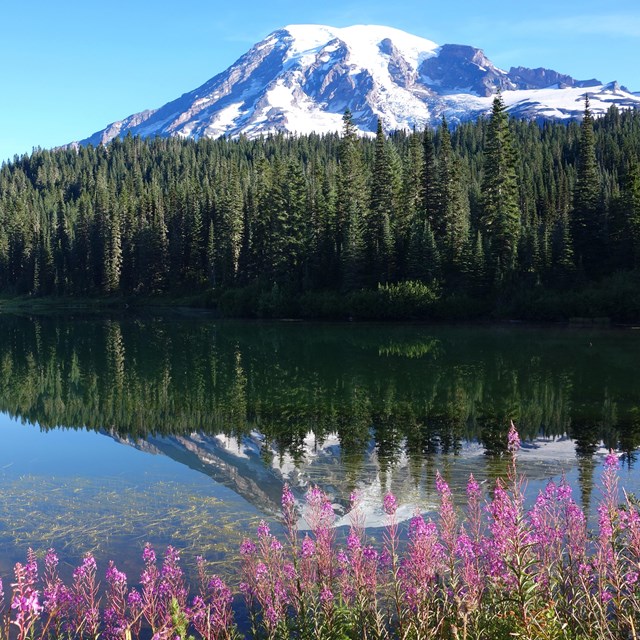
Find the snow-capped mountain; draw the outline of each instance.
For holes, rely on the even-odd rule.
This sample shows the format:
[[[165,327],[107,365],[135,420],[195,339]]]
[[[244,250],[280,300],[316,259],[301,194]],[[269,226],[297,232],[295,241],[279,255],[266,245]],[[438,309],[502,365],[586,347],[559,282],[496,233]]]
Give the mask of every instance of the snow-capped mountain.
[[[215,137],[246,135],[250,137],[277,131],[293,133],[321,133],[341,130],[343,112],[349,107],[361,132],[374,132],[379,117],[386,131],[438,124],[443,115],[452,123],[471,119],[490,110],[494,94],[500,90],[511,113],[523,118],[566,119],[581,116],[587,92],[594,114],[604,113],[613,103],[623,108],[640,106],[640,95],[629,92],[615,82],[604,84],[596,80],[580,81],[552,70],[513,67],[507,72],[495,66],[480,49],[464,45],[447,44],[441,45],[393,28],[378,26],[357,26],[338,28],[316,25],[292,25],[274,32],[253,47],[230,67],[198,88],[159,108],[132,115],[110,125],[81,142],[99,144],[128,133],[143,136]]]

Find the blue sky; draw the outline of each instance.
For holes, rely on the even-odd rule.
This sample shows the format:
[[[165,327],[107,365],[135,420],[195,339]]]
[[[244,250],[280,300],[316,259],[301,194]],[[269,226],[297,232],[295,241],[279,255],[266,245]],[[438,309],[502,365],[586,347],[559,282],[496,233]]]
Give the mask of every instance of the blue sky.
[[[460,43],[481,47],[493,62],[504,69],[513,66],[549,67],[581,79],[617,80],[634,91],[640,91],[640,2],[636,0],[540,0],[532,2],[513,0],[383,0],[324,0],[308,3],[297,0],[242,1],[184,0],[177,2],[138,0],[5,0],[0,21],[0,58],[3,62],[0,81],[0,162],[38,146],[47,148],[86,137],[111,122],[146,108],[155,108],[195,88],[230,65],[253,44],[285,24],[314,23],[344,26],[355,24],[382,24],[403,29],[441,44]]]

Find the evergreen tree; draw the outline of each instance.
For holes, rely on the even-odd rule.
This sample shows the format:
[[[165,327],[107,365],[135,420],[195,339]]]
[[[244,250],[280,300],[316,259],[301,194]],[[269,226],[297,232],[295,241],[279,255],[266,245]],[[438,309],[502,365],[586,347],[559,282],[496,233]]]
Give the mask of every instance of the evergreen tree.
[[[165,217],[164,204],[159,194],[157,185],[152,185],[151,199],[151,209],[148,230],[148,243],[146,247],[146,253],[147,281],[140,284],[152,293],[160,293],[166,290],[168,279],[169,236]]]
[[[440,132],[441,146],[438,160],[437,181],[437,205],[434,223],[434,232],[449,271],[454,271],[459,267],[468,234],[468,223],[469,209],[468,198],[462,182],[462,163],[455,155],[451,145],[451,139],[449,129],[445,118],[443,117]]]
[[[283,175],[284,181],[282,187],[284,213],[282,228],[279,231],[283,238],[283,253],[282,270],[279,280],[289,283],[294,291],[299,291],[302,285],[305,262],[308,256],[306,221],[307,211],[307,197],[305,176],[301,166],[292,160],[290,160]]]
[[[439,192],[438,188],[436,159],[433,135],[429,129],[425,129],[423,137],[423,152],[422,175],[422,204],[424,219],[428,220],[432,228],[438,224],[436,218],[438,214],[439,204]]]
[[[412,231],[416,218],[425,219],[424,211],[422,210],[423,200],[423,188],[422,184],[424,171],[423,147],[422,138],[414,129],[409,139],[409,151],[404,163],[402,183],[403,187],[401,203],[396,214],[396,222],[394,226],[396,279],[401,280],[407,276],[407,261]]]
[[[354,289],[362,286],[365,278],[364,269],[364,219],[368,208],[366,184],[364,174],[362,154],[356,128],[353,122],[351,113],[348,109],[343,116],[343,131],[339,152],[339,164],[337,210],[336,240],[337,254],[342,266],[343,276],[343,285],[348,289]]]
[[[560,218],[555,227],[552,242],[552,274],[555,285],[561,288],[568,288],[573,284],[575,277],[576,270],[575,259],[568,216],[565,214]]]
[[[580,141],[572,216],[571,220],[573,244],[577,262],[582,265],[588,275],[592,274],[598,270],[598,264],[603,244],[603,217],[600,198],[601,190],[601,182],[596,159],[595,140],[593,120],[587,95],[585,99],[585,106],[581,128]]]
[[[244,222],[243,213],[243,199],[238,174],[236,168],[232,166],[223,189],[222,195],[216,213],[217,228],[215,232],[216,242],[218,253],[216,271],[221,283],[232,285],[238,275],[239,260],[242,243]]]
[[[118,209],[114,208],[106,221],[107,227],[105,231],[104,246],[105,263],[103,277],[103,291],[108,294],[119,292],[123,256],[121,236],[120,217]]]
[[[519,235],[521,227],[521,214],[518,202],[518,187],[516,175],[513,141],[503,99],[500,94],[493,100],[493,108],[487,131],[487,140],[484,155],[484,177],[482,185],[482,213],[481,224],[484,238],[488,243],[496,278],[500,279],[515,268]]]
[[[632,159],[624,173],[621,183],[621,192],[619,197],[614,199],[611,218],[609,222],[609,231],[611,243],[610,256],[614,260],[613,266],[620,268],[631,266],[640,267],[640,163]]]
[[[381,120],[378,121],[374,156],[373,173],[371,187],[371,205],[365,222],[366,264],[367,279],[369,286],[387,282],[391,277],[393,254],[393,241],[391,235],[391,221],[394,216],[394,205],[393,180],[385,137],[382,128]]]
[[[426,283],[430,283],[440,279],[440,255],[429,222],[416,217],[413,221],[410,237],[407,264],[407,279],[412,280],[421,281]]]

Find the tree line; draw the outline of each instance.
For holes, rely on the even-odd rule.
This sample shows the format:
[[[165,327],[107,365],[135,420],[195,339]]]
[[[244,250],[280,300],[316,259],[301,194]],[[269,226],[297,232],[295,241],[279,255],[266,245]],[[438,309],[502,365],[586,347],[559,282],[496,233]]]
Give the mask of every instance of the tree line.
[[[559,292],[584,288],[614,274],[635,272],[640,264],[640,111],[611,108],[603,118],[593,119],[587,99],[581,123],[528,122],[509,119],[499,95],[489,117],[451,129],[444,118],[436,131],[397,132],[385,137],[380,125],[374,138],[360,138],[347,111],[342,134],[205,140],[123,138],[104,146],[34,152],[4,164],[0,172],[0,290],[8,294],[93,296],[207,293],[218,304],[242,290],[254,312],[259,299],[276,314],[286,300],[290,309],[330,293],[344,297],[362,291],[409,291],[409,296],[489,302],[494,306],[517,292]]]

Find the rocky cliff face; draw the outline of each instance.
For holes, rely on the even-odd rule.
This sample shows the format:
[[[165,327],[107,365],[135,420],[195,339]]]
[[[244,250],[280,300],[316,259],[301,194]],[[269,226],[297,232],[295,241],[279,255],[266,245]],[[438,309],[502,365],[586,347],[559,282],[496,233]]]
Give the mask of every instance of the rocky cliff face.
[[[504,91],[516,88],[506,73],[494,66],[492,62],[485,56],[482,50],[470,46],[446,44],[441,47],[438,55],[424,61],[420,68],[424,82],[447,92],[473,94],[486,97],[495,94],[497,90]]]

